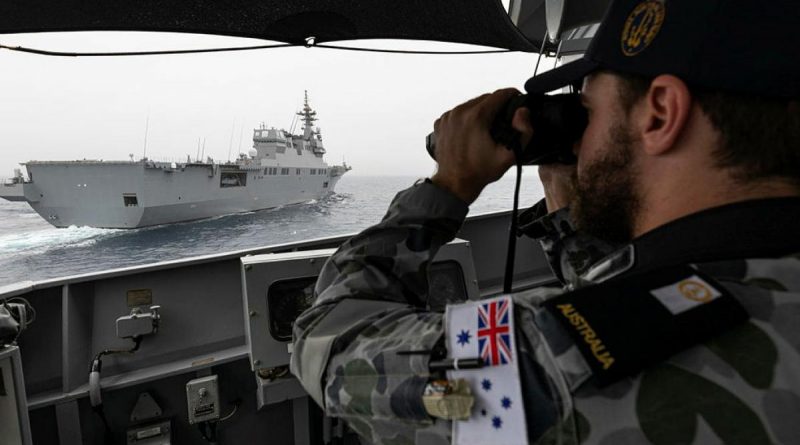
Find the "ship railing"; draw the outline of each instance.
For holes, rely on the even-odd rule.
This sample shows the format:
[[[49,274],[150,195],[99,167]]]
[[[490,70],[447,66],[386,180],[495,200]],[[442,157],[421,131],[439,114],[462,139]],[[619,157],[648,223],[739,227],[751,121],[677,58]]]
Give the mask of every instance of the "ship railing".
[[[204,160],[184,157],[147,157],[147,159],[141,159],[137,161],[131,161],[135,163],[140,162],[162,164],[170,164],[174,163],[178,165],[196,164],[215,165],[235,164],[235,162],[225,160],[211,159],[210,163],[208,159]]]
[[[162,162],[191,163],[207,163],[208,156],[205,161],[194,157],[180,156],[159,156],[155,157],[149,156],[145,159],[141,158],[138,160],[132,162],[140,162],[144,160],[148,161],[157,162]],[[214,163],[223,163],[227,161],[210,158]]]

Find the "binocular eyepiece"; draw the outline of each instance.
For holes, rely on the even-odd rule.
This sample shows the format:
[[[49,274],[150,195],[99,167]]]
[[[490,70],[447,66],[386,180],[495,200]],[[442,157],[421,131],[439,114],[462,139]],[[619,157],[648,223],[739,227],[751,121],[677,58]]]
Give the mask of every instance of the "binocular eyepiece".
[[[587,112],[582,105],[578,92],[554,95],[519,95],[508,101],[498,113],[490,129],[491,136],[496,142],[504,145],[516,154],[518,162],[524,165],[538,165],[555,163],[572,164],[578,162],[573,152],[573,145],[580,140],[588,122]],[[521,146],[520,133],[512,128],[512,118],[519,107],[527,107],[530,112],[530,121],[534,132],[531,140],[525,148]],[[426,149],[432,158],[436,159],[435,151],[436,133],[430,133],[426,139]]]

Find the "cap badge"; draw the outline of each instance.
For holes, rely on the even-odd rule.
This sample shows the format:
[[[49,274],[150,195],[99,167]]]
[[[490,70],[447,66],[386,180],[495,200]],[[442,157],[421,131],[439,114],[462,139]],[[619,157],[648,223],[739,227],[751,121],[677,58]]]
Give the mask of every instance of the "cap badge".
[[[640,53],[648,47],[661,29],[665,15],[665,7],[663,2],[659,0],[645,0],[637,5],[627,18],[625,22],[621,40],[622,52],[627,56],[634,56]]]

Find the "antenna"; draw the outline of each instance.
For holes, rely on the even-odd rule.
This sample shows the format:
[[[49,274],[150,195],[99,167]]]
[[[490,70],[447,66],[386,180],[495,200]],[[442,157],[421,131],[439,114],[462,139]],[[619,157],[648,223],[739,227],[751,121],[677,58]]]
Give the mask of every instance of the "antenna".
[[[241,147],[243,135],[244,120],[242,120],[242,123],[240,127],[240,135],[238,147],[238,152],[241,153]]]
[[[144,138],[143,159],[146,159],[147,139],[149,124],[149,109],[148,112],[146,119],[146,124]]]
[[[235,118],[232,124],[230,139],[229,146],[228,154],[227,159],[229,163],[230,161],[230,156],[232,148],[232,144],[234,135],[235,123]]]
[[[298,119],[298,115],[296,113],[293,117],[292,122],[290,126],[289,132],[290,134],[294,134],[294,130],[296,126],[296,123]]]
[[[197,150],[196,155],[195,161],[196,163],[200,156],[200,138],[198,136],[198,138]]]
[[[298,116],[300,116],[303,114],[300,112],[296,112],[294,116],[293,117],[289,132],[293,135],[298,121]],[[299,109],[299,105],[296,104],[295,109]]]
[[[206,140],[205,137],[203,138],[202,151],[200,157],[200,161],[202,164],[203,160],[201,159],[203,159],[205,151],[205,144]]]

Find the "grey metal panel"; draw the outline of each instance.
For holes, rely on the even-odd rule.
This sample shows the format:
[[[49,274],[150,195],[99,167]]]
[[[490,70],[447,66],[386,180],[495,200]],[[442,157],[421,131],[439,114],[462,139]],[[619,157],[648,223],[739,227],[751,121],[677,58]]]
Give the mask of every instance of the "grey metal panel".
[[[0,383],[4,390],[4,394],[0,394],[0,438],[7,440],[25,445],[32,445],[32,438],[29,420],[28,406],[26,401],[24,377],[22,367],[19,348],[14,346],[0,347],[0,375],[2,379]]]
[[[270,335],[270,315],[267,302],[268,289],[277,281],[296,278],[316,277],[327,258],[335,251],[332,249],[318,251],[250,256],[242,258],[242,303],[244,324],[252,370],[288,365],[289,359],[288,342],[278,341]]]
[[[468,219],[458,234],[458,238],[470,240],[479,285],[482,295],[489,295],[502,292],[502,284],[505,273],[507,243],[510,212],[501,212]],[[538,242],[527,237],[517,238],[517,245],[515,255],[514,281],[515,289],[537,285],[553,281],[554,277]]]
[[[475,300],[480,298],[480,289],[475,268],[471,242],[457,238],[441,248],[434,259],[434,263],[446,261],[454,261],[458,263],[461,269],[467,294],[466,296],[468,300]]]
[[[27,394],[33,394],[49,391],[62,391],[62,368],[61,364],[62,332],[62,287],[51,288],[38,290],[23,295],[36,310],[36,319],[22,334],[18,340],[19,346],[23,357],[22,361],[25,378]]]
[[[83,443],[79,413],[77,401],[74,400],[60,403],[55,406],[60,445],[82,445]]]
[[[285,366],[289,363],[289,342],[277,340],[270,332],[270,315],[267,300],[268,291],[273,284],[280,281],[296,278],[316,277],[327,259],[334,253],[334,249],[250,256],[246,256],[241,259],[242,267],[242,294],[245,331],[253,370]],[[463,276],[467,299],[478,299],[480,295],[470,244],[463,240],[457,239],[441,247],[433,262],[454,261],[459,264]]]
[[[92,358],[91,343],[91,329],[94,310],[94,283],[67,284],[63,286],[62,299],[62,364],[63,368],[62,383],[64,392],[69,392],[86,383],[88,379],[88,365]]]
[[[40,409],[35,409],[29,406],[29,415],[33,442],[37,445],[42,444],[58,444],[58,429],[57,425],[54,405]]]
[[[0,297],[5,298],[10,298],[15,296],[22,295],[31,291],[35,289],[35,282],[31,281],[21,281],[23,282],[13,283],[8,285],[0,286]]]
[[[201,264],[179,269],[158,271],[146,274],[137,274],[99,281],[95,283],[94,314],[92,321],[92,351],[96,352],[106,348],[129,348],[133,342],[117,338],[115,322],[117,317],[128,314],[130,309],[127,305],[126,291],[137,289],[152,289],[153,304],[160,305],[161,322],[158,334],[144,337],[139,350],[135,354],[113,356],[104,360],[103,375],[108,376],[116,373],[211,352],[223,345],[227,348],[244,344],[244,331],[241,318],[241,289],[238,277],[238,262],[234,261]]]
[[[256,395],[258,410],[266,406],[298,398],[309,396],[296,378],[290,375],[283,378],[279,378],[271,381],[263,379],[256,375],[255,377],[257,386]]]
[[[126,388],[140,384],[157,381],[178,375],[227,364],[247,357],[247,350],[245,346],[240,346],[227,349],[219,349],[212,352],[179,360],[167,361],[149,366],[137,368],[127,372],[101,378],[101,386],[104,391],[112,391]],[[38,409],[71,400],[86,398],[88,394],[88,385],[84,384],[69,393],[58,391],[28,395],[28,405],[31,410]]]
[[[311,441],[309,427],[310,422],[309,415],[309,397],[302,397],[291,400],[293,414],[294,430],[294,445],[309,445]]]
[[[218,425],[219,444],[291,444],[293,440],[291,405],[287,402],[268,406],[260,410],[256,410],[255,384],[245,356],[243,354],[239,360],[223,363],[216,363],[208,370],[219,378],[222,413],[226,416],[232,414],[235,402],[240,405],[231,418]],[[126,429],[143,425],[130,419],[131,410],[142,392],[149,392],[162,409],[161,419],[172,419],[173,443],[180,445],[205,444],[196,426],[188,424],[185,386],[187,382],[197,377],[197,372],[190,370],[179,374],[161,376],[156,379],[129,386],[105,389],[103,396],[104,409],[109,423],[119,440]],[[85,444],[105,444],[102,424],[96,414],[92,411],[86,398],[78,399],[81,415],[81,422]],[[58,443],[54,441],[40,442],[46,445]],[[146,421],[146,425],[158,421],[154,419]],[[37,411],[48,411],[48,407]]]

